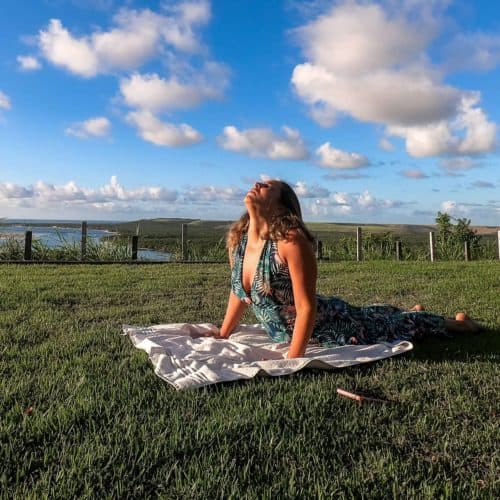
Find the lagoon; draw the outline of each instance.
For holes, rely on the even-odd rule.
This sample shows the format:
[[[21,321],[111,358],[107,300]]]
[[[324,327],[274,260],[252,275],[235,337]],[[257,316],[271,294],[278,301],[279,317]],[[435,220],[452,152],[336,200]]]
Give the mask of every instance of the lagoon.
[[[26,220],[5,220],[0,225],[0,243],[7,238],[24,239],[24,235],[26,231],[31,230],[33,234],[33,239],[37,240],[51,248],[55,248],[67,244],[71,245],[75,243],[79,244],[81,240],[81,223],[76,221]],[[169,261],[171,258],[171,253],[145,249],[138,249],[138,259],[152,261]],[[94,229],[89,227],[87,231],[87,238],[96,242],[100,242],[106,237],[116,235],[119,233],[104,229]],[[89,221],[89,224],[114,224],[110,221]]]

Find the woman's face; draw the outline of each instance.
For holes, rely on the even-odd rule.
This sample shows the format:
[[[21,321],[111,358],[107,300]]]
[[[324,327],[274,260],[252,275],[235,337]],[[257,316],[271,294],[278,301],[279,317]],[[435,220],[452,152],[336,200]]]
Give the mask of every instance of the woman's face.
[[[254,185],[248,192],[244,200],[247,205],[249,204],[254,207],[257,207],[266,211],[271,211],[279,205],[281,194],[281,187],[279,182],[275,181],[257,181]]]

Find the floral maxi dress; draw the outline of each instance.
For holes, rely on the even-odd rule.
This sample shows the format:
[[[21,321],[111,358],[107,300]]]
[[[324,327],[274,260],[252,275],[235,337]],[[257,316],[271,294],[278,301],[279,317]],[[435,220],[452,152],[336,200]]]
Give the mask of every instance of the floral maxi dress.
[[[312,337],[322,346],[329,347],[350,344],[371,344],[383,341],[415,340],[427,335],[445,335],[444,324],[444,317],[423,311],[404,311],[389,304],[377,304],[361,307],[354,306],[337,297],[328,297],[317,294],[317,313]],[[233,253],[233,266],[231,278],[231,287],[233,292],[240,300],[251,305],[255,315],[274,342],[289,342],[292,336],[296,314],[290,275],[287,265],[281,260],[277,250],[277,241],[267,240],[263,248],[249,294],[244,290],[242,283],[243,260],[247,242],[246,233]]]

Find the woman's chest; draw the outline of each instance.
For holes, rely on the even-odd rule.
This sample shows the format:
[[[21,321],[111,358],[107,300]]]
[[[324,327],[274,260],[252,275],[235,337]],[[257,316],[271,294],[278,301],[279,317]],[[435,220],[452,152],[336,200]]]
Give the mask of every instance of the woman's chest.
[[[257,244],[253,245],[247,244],[244,251],[241,273],[241,279],[242,285],[246,293],[250,294],[252,286],[256,276],[260,271],[262,255],[266,242],[262,244]]]

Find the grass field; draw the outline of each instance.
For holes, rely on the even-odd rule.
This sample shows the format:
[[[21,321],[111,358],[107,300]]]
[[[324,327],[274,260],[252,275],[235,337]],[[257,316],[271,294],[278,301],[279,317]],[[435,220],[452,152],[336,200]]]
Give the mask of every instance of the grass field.
[[[0,497],[99,498],[159,496],[163,498],[393,498],[498,498],[500,490],[498,452],[500,262],[445,263],[391,262],[325,263],[320,265],[319,293],[338,295],[354,303],[389,302],[408,308],[418,301],[446,316],[463,309],[487,326],[485,334],[446,340],[429,339],[404,356],[361,367],[332,372],[310,370],[285,378],[261,378],[178,393],[154,375],[146,356],[120,334],[122,324],[151,324],[171,322],[220,322],[228,292],[228,271],[225,265],[98,266],[0,265]],[[392,400],[391,404],[362,404],[337,397],[336,387],[369,393]],[[250,313],[243,321],[254,322]]]

